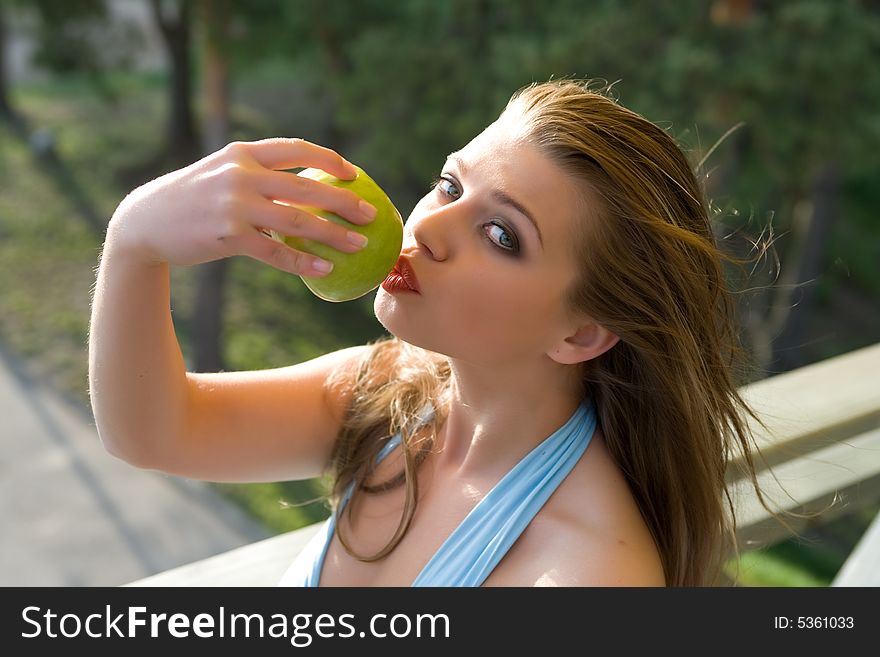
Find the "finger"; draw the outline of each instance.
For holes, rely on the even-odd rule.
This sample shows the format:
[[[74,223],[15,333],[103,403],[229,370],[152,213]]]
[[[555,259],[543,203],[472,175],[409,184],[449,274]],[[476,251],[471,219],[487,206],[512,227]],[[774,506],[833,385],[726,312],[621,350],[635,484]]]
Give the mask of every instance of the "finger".
[[[341,225],[310,213],[300,208],[277,204],[260,199],[248,208],[248,214],[253,222],[264,228],[270,228],[286,236],[294,236],[322,243],[345,253],[355,253],[363,248],[362,236],[354,231],[350,231]]]
[[[267,198],[300,205],[305,205],[330,211],[354,223],[363,225],[371,222],[376,214],[368,214],[364,211],[373,207],[353,191],[339,188],[302,176],[280,171],[271,171],[259,174],[255,183],[257,190]]]
[[[302,276],[317,277],[322,277],[329,273],[316,268],[314,263],[322,261],[322,259],[307,253],[293,249],[285,244],[264,235],[257,230],[253,230],[239,237],[239,243],[240,247],[239,254],[248,256],[284,271]]]
[[[357,174],[355,167],[335,151],[300,138],[292,138],[276,137],[250,142],[245,142],[245,146],[250,155],[260,164],[266,168],[276,170],[303,167],[315,167],[343,179],[354,179]]]

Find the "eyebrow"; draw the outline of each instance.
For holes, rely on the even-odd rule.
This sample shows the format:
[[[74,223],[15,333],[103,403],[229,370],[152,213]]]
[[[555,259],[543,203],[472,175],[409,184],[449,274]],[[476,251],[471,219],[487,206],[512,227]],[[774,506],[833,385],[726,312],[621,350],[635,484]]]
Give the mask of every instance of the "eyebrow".
[[[503,191],[497,190],[492,190],[491,195],[495,201],[514,208],[528,219],[534,227],[538,235],[542,250],[544,247],[543,238],[539,227],[534,217],[525,206]],[[468,170],[468,165],[460,158],[451,153],[447,158],[447,161],[455,162],[463,173]]]

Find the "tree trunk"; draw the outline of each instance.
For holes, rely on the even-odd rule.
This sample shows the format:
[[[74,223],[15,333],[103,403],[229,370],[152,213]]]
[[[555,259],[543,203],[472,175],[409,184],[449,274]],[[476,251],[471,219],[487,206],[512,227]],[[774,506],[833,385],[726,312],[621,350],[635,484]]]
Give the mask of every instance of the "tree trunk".
[[[7,31],[6,33],[5,12],[4,5],[0,2],[0,117],[7,118],[11,117],[13,113],[8,98],[8,82],[6,74],[6,63],[5,56]]]
[[[741,25],[747,22],[753,14],[753,0],[715,0],[710,7],[710,17],[713,23],[717,25]]]
[[[229,141],[229,80],[228,63],[224,55],[228,31],[228,0],[201,0],[199,4],[203,26],[202,42],[203,46],[202,61],[203,93],[205,102],[203,151],[207,154],[216,151]],[[222,259],[199,266],[197,272],[197,293],[193,326],[195,361],[195,371],[219,371],[225,369],[222,354],[222,325],[224,302],[224,291],[228,260]]]
[[[180,165],[185,165],[196,159],[201,149],[192,104],[190,62],[191,22],[191,3],[186,0],[175,2],[178,10],[175,15],[165,9],[168,5],[160,0],[150,0],[155,20],[164,39],[168,54],[171,72],[171,80],[168,88],[170,107],[167,129],[168,150],[174,161]]]
[[[229,69],[225,52],[228,39],[228,0],[201,0],[204,24],[202,73],[203,79],[204,112],[203,121],[204,131],[203,150],[207,155],[221,148],[229,141]]]
[[[335,28],[332,20],[328,20],[321,10],[322,1],[309,4],[310,12],[314,17],[312,29],[318,44],[324,66],[330,78],[337,81],[342,80],[347,80],[352,73],[353,67],[344,51],[345,35],[340,33]],[[337,118],[339,101],[334,84],[324,88],[326,101],[326,110],[328,118],[325,124],[324,145],[338,151],[344,151],[348,144],[346,136],[340,127]]]
[[[790,311],[785,327],[773,345],[774,359],[773,372],[784,372],[806,365],[803,349],[809,324],[813,317],[818,285],[824,263],[826,250],[831,230],[837,215],[841,178],[839,163],[831,161],[822,167],[815,179],[808,218],[809,224],[801,258],[796,258],[798,291],[790,297]]]

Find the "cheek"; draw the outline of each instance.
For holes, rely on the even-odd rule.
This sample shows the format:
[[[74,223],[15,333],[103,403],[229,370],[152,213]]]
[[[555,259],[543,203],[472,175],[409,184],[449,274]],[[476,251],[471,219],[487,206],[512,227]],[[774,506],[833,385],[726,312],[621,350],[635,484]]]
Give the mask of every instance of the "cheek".
[[[548,301],[542,288],[530,277],[510,275],[510,270],[494,269],[469,276],[458,282],[459,292],[455,296],[455,301],[448,305],[465,330],[470,325],[476,330],[503,332],[508,335],[515,335],[525,331],[530,332],[533,324],[546,314]]]
[[[449,307],[451,311],[440,316],[436,324],[437,332],[448,335],[450,348],[458,350],[458,355],[465,360],[501,367],[519,358],[532,355],[538,345],[543,344],[547,326],[547,318],[550,311],[545,295],[533,284],[514,282],[508,277],[501,282],[493,278],[483,277],[479,283],[475,283]]]
[[[547,291],[548,283],[541,283],[532,276],[516,276],[500,268],[469,275],[452,275],[444,281],[442,287],[435,287],[431,296],[418,300],[399,300],[380,288],[374,301],[375,316],[388,332],[405,341],[423,348],[467,361],[500,367],[523,355],[533,355],[537,345],[543,344],[546,331],[555,311],[554,296]]]

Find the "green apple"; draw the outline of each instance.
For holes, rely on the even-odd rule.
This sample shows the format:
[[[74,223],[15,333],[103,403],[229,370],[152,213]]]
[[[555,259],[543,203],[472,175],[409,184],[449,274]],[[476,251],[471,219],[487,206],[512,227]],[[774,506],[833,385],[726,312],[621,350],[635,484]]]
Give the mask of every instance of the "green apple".
[[[358,176],[353,180],[340,179],[320,169],[308,168],[297,174],[336,187],[349,189],[377,208],[378,212],[374,220],[366,225],[354,224],[332,212],[318,208],[302,206],[306,211],[341,225],[348,229],[366,235],[369,241],[367,246],[354,253],[342,252],[328,245],[304,238],[282,235],[274,230],[270,231],[272,237],[299,251],[318,256],[334,263],[333,269],[328,275],[316,277],[300,276],[305,284],[318,297],[329,302],[343,302],[358,298],[377,288],[393,268],[399,258],[403,236],[403,223],[400,213],[383,190],[356,164]]]

